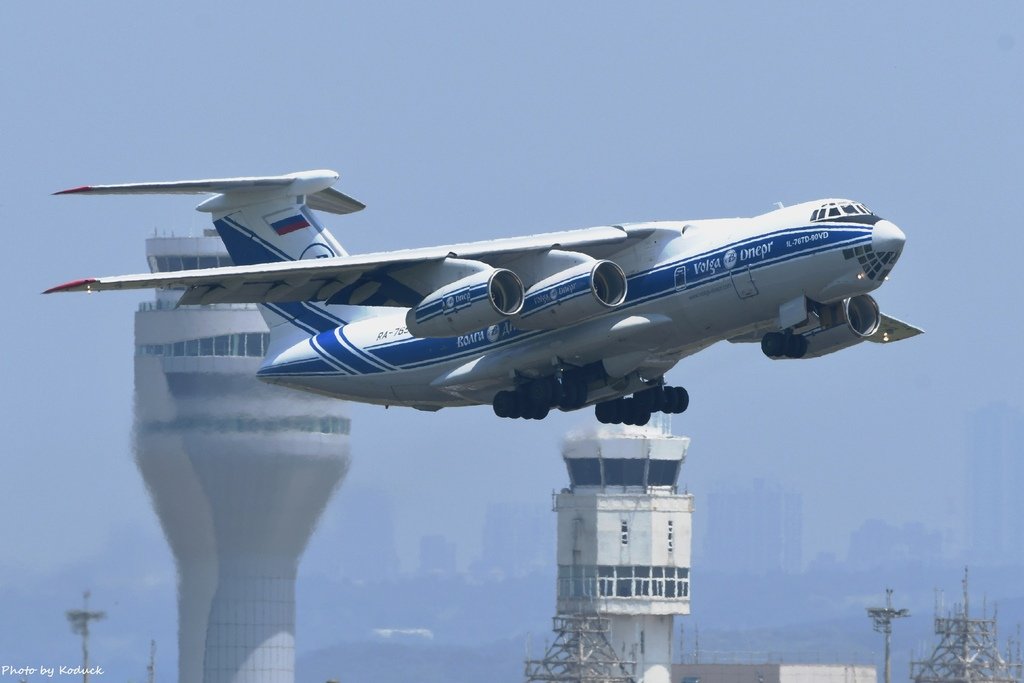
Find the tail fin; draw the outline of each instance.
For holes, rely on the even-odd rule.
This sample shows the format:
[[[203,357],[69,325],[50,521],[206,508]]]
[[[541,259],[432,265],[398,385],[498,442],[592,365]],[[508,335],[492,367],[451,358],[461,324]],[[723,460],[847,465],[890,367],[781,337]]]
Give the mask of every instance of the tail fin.
[[[240,265],[348,255],[338,241],[319,222],[310,208],[345,215],[365,208],[363,204],[330,187],[340,178],[335,171],[322,170],[296,173],[279,176],[197,180],[79,187],[56,194],[215,194],[198,206],[196,210],[211,213],[214,225],[235,264]],[[271,333],[271,346],[279,337],[293,338],[298,330],[311,335],[346,323],[335,307],[306,302],[259,305]]]
[[[341,256],[348,255],[341,245],[319,221],[310,208],[310,203],[329,209],[338,206],[347,213],[362,209],[363,205],[330,188],[339,175],[330,171],[291,174],[298,181],[282,187],[226,190],[196,208],[212,213],[213,222],[233,261],[238,265]],[[312,335],[344,325],[346,321],[328,306],[310,302],[260,304],[260,310],[270,330],[271,349],[280,344],[291,346],[299,334]],[[335,203],[327,207],[327,202],[317,200],[328,200]]]

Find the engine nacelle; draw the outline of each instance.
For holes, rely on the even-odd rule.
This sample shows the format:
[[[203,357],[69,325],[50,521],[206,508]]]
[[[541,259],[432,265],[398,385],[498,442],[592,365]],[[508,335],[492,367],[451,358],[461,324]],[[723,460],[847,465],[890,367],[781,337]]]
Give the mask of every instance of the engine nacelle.
[[[522,310],[515,319],[515,325],[522,329],[552,329],[578,322],[607,311],[620,305],[625,301],[627,290],[626,276],[620,266],[609,260],[593,260],[560,271],[534,284],[525,294]]]
[[[872,297],[867,295],[860,295],[820,308],[819,313],[822,328],[804,335],[809,343],[804,358],[818,357],[853,346],[871,336],[878,330],[881,322],[881,315],[878,305]]]
[[[506,269],[492,269],[474,273],[442,287],[427,296],[416,306],[410,309],[406,317],[406,323],[410,333],[418,337],[444,337],[462,335],[490,326],[520,312],[524,302],[524,286],[516,274]]]

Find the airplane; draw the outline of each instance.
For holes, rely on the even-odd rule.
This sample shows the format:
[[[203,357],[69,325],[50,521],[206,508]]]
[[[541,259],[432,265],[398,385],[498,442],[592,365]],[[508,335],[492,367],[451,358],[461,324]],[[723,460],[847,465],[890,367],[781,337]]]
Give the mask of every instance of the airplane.
[[[270,330],[268,351],[256,375],[263,381],[353,401],[434,411],[446,407],[490,404],[498,417],[543,420],[554,407],[568,412],[593,404],[599,423],[645,425],[656,411],[675,415],[686,410],[690,397],[684,388],[666,385],[664,377],[680,360],[722,340],[758,344],[770,359],[806,359],[826,355],[865,341],[887,343],[915,336],[923,330],[883,314],[870,293],[883,284],[902,253],[906,237],[899,227],[851,199],[825,199],[778,208],[756,217],[628,223],[502,239],[349,256],[313,211],[349,215],[365,205],[333,188],[340,175],[323,169],[277,176],[84,186],[55,193],[59,195],[150,194],[210,194],[196,209],[208,213],[232,260],[233,266],[82,279],[50,288],[44,293],[152,288],[184,289],[179,305],[257,303]]]

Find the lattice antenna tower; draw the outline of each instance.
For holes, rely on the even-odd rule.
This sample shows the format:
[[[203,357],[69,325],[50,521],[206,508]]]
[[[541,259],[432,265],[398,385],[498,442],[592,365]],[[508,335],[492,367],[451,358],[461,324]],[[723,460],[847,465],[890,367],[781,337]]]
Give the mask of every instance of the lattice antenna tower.
[[[79,610],[67,610],[66,616],[74,633],[82,636],[83,669],[83,683],[89,683],[89,649],[88,645],[89,635],[89,622],[106,618],[106,613],[102,611],[90,611],[88,606],[90,591],[86,590],[83,595],[83,608]]]
[[[636,662],[620,660],[608,639],[609,619],[593,614],[562,614],[554,618],[554,630],[557,636],[542,660],[528,660],[525,665],[525,677],[528,683],[635,683]]]
[[[943,616],[937,613],[935,619],[935,632],[940,639],[929,659],[911,662],[911,678],[917,683],[952,683],[956,682],[1021,683],[1022,665],[1019,654],[1014,658],[1008,646],[1005,659],[999,651],[996,617],[971,618],[968,585],[968,573],[965,567],[963,583],[963,603],[955,607],[953,612]]]
[[[892,623],[895,619],[911,616],[908,609],[897,609],[892,606],[892,599],[893,589],[886,588],[886,607],[879,607],[867,608],[868,616],[872,619],[874,630],[884,634],[885,647],[884,676],[885,683],[891,683],[891,645]]]

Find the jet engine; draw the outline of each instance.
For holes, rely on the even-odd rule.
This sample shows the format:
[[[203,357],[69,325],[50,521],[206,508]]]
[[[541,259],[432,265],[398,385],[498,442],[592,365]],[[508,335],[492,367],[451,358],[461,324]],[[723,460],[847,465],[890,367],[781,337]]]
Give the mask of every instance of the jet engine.
[[[821,307],[818,312],[821,326],[818,330],[804,335],[808,343],[804,358],[819,357],[854,345],[873,335],[878,329],[881,322],[880,310],[875,300],[870,295],[859,295],[840,302]]]
[[[575,323],[607,311],[620,305],[625,301],[627,290],[626,276],[620,266],[609,260],[591,260],[557,272],[531,286],[525,294],[522,310],[515,319],[515,325],[522,329],[552,329]]]
[[[471,274],[442,287],[429,294],[417,305],[411,308],[406,317],[406,323],[410,333],[418,337],[444,337],[467,334],[497,323],[520,312],[524,302],[524,287],[518,276],[510,270],[499,268],[492,268]]]

